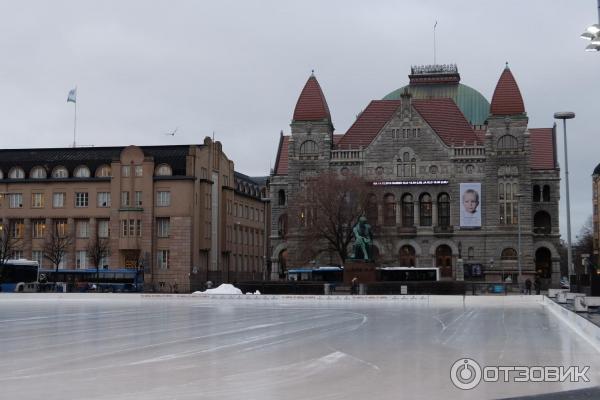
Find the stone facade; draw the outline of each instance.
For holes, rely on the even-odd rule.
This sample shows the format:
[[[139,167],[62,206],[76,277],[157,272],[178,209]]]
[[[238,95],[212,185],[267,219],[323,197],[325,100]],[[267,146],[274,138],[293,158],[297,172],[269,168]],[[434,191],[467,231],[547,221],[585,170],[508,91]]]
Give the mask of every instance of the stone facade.
[[[496,89],[485,125],[470,125],[456,105],[448,99],[413,99],[408,86],[398,100],[381,100],[372,102],[345,135],[334,135],[328,107],[316,79],[311,75],[298,101],[294,115],[304,117],[292,120],[290,136],[281,136],[276,167],[271,177],[270,188],[272,209],[271,232],[273,278],[284,277],[284,268],[301,266],[294,255],[298,247],[286,224],[288,202],[296,193],[302,180],[324,171],[351,172],[377,184],[380,190],[376,202],[376,221],[368,221],[378,229],[375,239],[379,263],[399,266],[440,267],[443,279],[464,279],[496,281],[510,276],[514,283],[518,278],[520,261],[523,280],[541,276],[545,285],[557,284],[560,277],[559,240],[559,169],[556,161],[554,128],[530,129],[519,90],[508,67],[503,73]],[[461,226],[461,184],[481,184],[479,203],[481,227]],[[423,73],[426,82],[436,83],[435,67]],[[323,254],[315,263],[329,263],[332,256]],[[465,266],[464,272],[458,267],[460,258]],[[322,110],[311,114],[302,110]],[[308,153],[307,147],[317,148]]]

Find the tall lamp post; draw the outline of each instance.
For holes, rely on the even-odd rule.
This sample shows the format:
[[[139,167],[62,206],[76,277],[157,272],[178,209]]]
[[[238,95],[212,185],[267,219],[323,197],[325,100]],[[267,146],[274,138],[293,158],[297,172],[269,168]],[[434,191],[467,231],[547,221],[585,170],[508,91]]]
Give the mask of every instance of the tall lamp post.
[[[600,51],[600,0],[598,0],[598,19],[599,23],[589,26],[584,33],[582,33],[580,37],[587,40],[589,40],[592,42],[586,47],[585,51]]]
[[[516,193],[517,201],[517,208],[518,230],[518,252],[517,256],[518,268],[518,280],[519,288],[522,289],[522,259],[521,254],[522,250],[521,229],[521,199],[525,196],[521,193]]]
[[[571,112],[557,112],[553,115],[555,119],[561,119],[563,122],[564,144],[565,170],[566,194],[567,220],[567,237],[568,253],[568,267],[569,279],[569,283],[573,274],[572,252],[571,235],[570,208],[569,174],[568,169],[568,155],[567,146],[566,123],[566,119],[572,119],[575,117],[575,113]]]

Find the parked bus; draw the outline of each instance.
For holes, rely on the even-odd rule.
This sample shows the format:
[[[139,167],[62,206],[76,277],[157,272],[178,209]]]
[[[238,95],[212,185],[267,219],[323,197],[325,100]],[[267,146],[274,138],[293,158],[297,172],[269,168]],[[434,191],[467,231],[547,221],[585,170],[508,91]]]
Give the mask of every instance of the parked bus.
[[[439,281],[440,277],[439,268],[432,267],[430,268],[406,267],[395,267],[391,266],[389,267],[382,267],[378,268],[381,281]]]
[[[48,283],[59,282],[66,283],[67,287],[67,291],[94,291],[117,292],[138,292],[143,290],[143,273],[135,269],[124,269],[57,269],[40,269],[40,273]]]
[[[318,281],[331,283],[343,281],[343,267],[339,266],[320,266],[320,267],[309,269],[291,269],[287,271],[288,276],[288,280],[303,281]]]
[[[37,261],[22,259],[16,260],[8,260],[3,264],[0,265],[0,290],[3,292],[13,292],[17,290],[17,286],[22,292],[24,285],[18,285],[19,283],[28,284],[34,283],[38,281],[39,268],[39,264]]]

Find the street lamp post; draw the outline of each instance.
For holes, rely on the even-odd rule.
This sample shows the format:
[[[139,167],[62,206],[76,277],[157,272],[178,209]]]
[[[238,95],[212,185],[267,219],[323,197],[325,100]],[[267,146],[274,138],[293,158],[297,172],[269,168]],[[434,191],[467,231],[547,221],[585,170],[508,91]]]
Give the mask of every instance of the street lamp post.
[[[521,229],[521,199],[525,196],[521,193],[516,193],[517,201],[517,208],[518,230],[518,252],[517,256],[518,268],[518,280],[519,288],[522,289],[522,259],[521,254],[522,250]]]
[[[589,40],[592,42],[586,47],[585,51],[600,51],[600,0],[598,0],[598,19],[599,23],[589,26],[584,33],[582,33],[580,37],[587,40]]]
[[[566,128],[566,119],[572,119],[575,117],[575,113],[571,112],[557,112],[554,114],[554,118],[563,120],[564,146],[565,168],[566,197],[567,217],[567,241],[568,249],[567,247],[569,280],[570,284],[571,277],[573,273],[572,252],[571,237],[570,206],[569,182],[568,161],[567,141]]]

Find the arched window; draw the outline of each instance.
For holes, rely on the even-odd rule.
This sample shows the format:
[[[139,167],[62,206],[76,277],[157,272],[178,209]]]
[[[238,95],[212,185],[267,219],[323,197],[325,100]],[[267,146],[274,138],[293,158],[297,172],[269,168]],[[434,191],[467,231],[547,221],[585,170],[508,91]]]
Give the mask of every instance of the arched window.
[[[450,206],[449,195],[446,193],[441,193],[438,197],[438,225],[441,227],[448,227],[450,224]]]
[[[366,215],[368,222],[371,226],[373,226],[377,224],[378,216],[378,211],[377,198],[375,194],[370,194],[368,198],[366,210]],[[395,221],[395,216],[394,219]]]
[[[500,179],[498,185],[499,223],[505,225],[514,225],[518,224],[518,199],[517,195],[518,191],[518,184],[516,179],[507,179]]]
[[[81,166],[76,167],[74,171],[74,177],[81,178],[86,178],[90,177],[90,171],[88,167],[84,165],[79,165]]]
[[[534,260],[537,274],[542,278],[547,279],[551,278],[552,268],[552,256],[550,250],[544,247],[542,247],[535,251],[535,258]]]
[[[36,166],[31,169],[30,174],[30,178],[35,179],[43,179],[47,177],[47,173],[45,168],[41,166]]]
[[[514,150],[518,148],[518,141],[516,137],[507,134],[499,138],[497,144],[497,148],[500,150]]]
[[[300,158],[317,159],[319,149],[315,141],[310,140],[306,140],[308,141],[303,142],[300,147]]]
[[[281,188],[278,192],[278,205],[283,206],[286,204],[286,198],[285,191],[282,189]]]
[[[98,177],[110,177],[111,175],[111,168],[109,165],[105,164],[100,166],[96,169],[95,176]]]
[[[25,174],[24,170],[20,167],[14,167],[10,169],[8,177],[10,178],[8,179],[23,179],[25,178]]]
[[[537,211],[534,216],[534,233],[539,234],[551,234],[551,218],[550,214],[545,211]]]
[[[414,211],[413,198],[411,194],[405,194],[402,198],[402,225],[405,227],[410,227],[414,226]]]
[[[288,223],[287,214],[283,214],[279,217],[278,222],[278,233],[280,237],[285,238],[287,234],[287,227]]]
[[[54,168],[52,172],[52,177],[55,178],[67,178],[68,176],[68,170],[63,166],[58,166]]]
[[[403,267],[415,267],[416,263],[416,257],[415,250],[412,246],[408,245],[405,245],[401,247],[399,257],[400,266]]]
[[[541,199],[541,193],[540,186],[538,185],[534,185],[533,190],[533,196],[532,201],[535,202],[539,202]]]
[[[432,201],[431,196],[427,193],[425,193],[420,196],[419,202],[420,216],[420,226],[432,226]]]
[[[517,259],[517,253],[515,249],[511,248],[506,248],[502,251],[501,256],[501,260],[506,261],[516,261]]]
[[[549,202],[550,200],[550,186],[548,185],[544,185],[543,188],[542,196],[542,200],[545,202]]]
[[[167,164],[161,164],[157,166],[155,170],[155,175],[158,176],[170,176],[172,175],[172,171],[171,167]]]
[[[384,225],[392,226],[396,224],[396,209],[395,196],[389,193],[384,196]]]
[[[411,157],[409,152],[404,152],[402,158],[397,158],[397,176],[402,177],[416,177],[416,158],[411,158]]]

